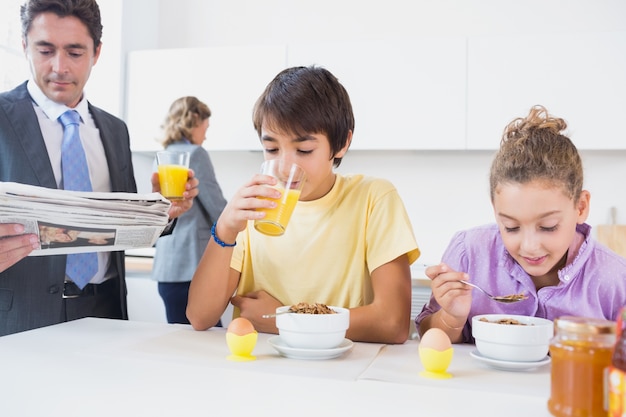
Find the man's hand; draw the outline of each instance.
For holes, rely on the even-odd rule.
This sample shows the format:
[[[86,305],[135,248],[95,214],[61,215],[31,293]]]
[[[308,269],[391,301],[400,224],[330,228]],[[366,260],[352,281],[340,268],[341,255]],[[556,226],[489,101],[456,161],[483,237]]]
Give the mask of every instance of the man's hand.
[[[173,200],[168,214],[170,219],[173,219],[178,217],[190,209],[193,204],[193,199],[197,196],[199,192],[198,188],[199,182],[197,178],[195,178],[195,174],[193,170],[189,168],[188,174],[188,178],[182,200]],[[153,192],[160,192],[160,187],[158,173],[153,171],[151,178]]]
[[[38,249],[40,246],[37,235],[33,234],[24,234],[24,226],[21,224],[8,224],[0,224],[0,272],[2,272],[15,264],[30,254],[34,249]]]

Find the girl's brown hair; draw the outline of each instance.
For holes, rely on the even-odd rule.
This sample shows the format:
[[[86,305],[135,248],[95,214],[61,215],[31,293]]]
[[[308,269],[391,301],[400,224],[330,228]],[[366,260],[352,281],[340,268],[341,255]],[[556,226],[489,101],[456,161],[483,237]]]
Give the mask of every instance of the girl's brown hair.
[[[495,191],[498,185],[505,183],[514,183],[525,184],[535,180],[544,181],[549,184],[561,187],[568,197],[577,200],[580,196],[583,185],[583,169],[581,159],[576,147],[569,138],[562,133],[568,126],[563,119],[550,116],[545,107],[538,105],[531,108],[527,118],[517,118],[508,124],[504,131],[499,150],[492,163],[490,174],[490,196],[493,203]]]

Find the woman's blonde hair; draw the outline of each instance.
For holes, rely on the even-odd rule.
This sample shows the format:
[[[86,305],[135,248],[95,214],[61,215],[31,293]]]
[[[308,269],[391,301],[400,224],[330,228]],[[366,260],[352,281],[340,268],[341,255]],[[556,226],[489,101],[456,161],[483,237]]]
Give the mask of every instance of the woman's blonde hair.
[[[186,96],[175,100],[171,105],[164,122],[161,127],[164,131],[164,138],[162,142],[164,147],[184,139],[191,140],[191,130],[204,120],[211,116],[211,112],[208,106],[194,96]]]
[[[538,105],[531,108],[527,118],[516,118],[505,127],[499,150],[492,163],[490,174],[490,196],[493,203],[496,187],[503,183],[515,183],[524,184],[537,180],[544,181],[549,184],[561,187],[568,197],[577,200],[580,196],[583,185],[583,168],[581,159],[577,149],[570,139],[562,133],[568,126],[563,119],[550,116],[545,107]]]

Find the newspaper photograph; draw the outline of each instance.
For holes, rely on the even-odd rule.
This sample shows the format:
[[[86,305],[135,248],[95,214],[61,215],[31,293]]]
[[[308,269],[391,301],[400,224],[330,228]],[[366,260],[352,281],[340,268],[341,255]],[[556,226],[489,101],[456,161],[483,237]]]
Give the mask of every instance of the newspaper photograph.
[[[169,221],[168,213],[171,203],[158,193],[142,194],[113,192],[109,193],[81,192],[53,189],[9,182],[0,182],[0,223],[19,223],[24,225],[26,234],[32,233],[39,236],[40,248],[32,252],[29,256],[38,256],[73,253],[123,250],[152,247]]]

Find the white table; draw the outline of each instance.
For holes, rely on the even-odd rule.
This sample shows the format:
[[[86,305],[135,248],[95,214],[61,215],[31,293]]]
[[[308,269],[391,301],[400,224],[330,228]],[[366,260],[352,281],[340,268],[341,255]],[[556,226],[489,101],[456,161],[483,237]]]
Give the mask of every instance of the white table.
[[[449,370],[455,376],[447,381],[421,378],[416,340],[399,345],[356,343],[351,351],[337,359],[317,361],[297,360],[281,357],[267,341],[272,335],[260,334],[254,353],[258,360],[250,362],[235,362],[225,359],[229,354],[223,329],[217,328],[198,333],[189,326],[96,319],[84,319],[0,338],[0,416],[89,417],[108,416],[206,416],[219,414],[237,416],[293,415],[304,416],[410,415],[415,416],[549,416],[546,405],[549,394],[549,366],[526,372],[508,372],[490,369],[468,355],[474,346],[455,345],[454,358]]]

